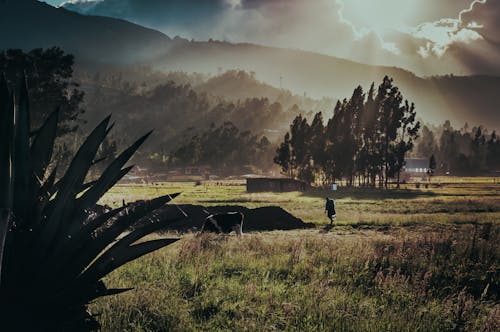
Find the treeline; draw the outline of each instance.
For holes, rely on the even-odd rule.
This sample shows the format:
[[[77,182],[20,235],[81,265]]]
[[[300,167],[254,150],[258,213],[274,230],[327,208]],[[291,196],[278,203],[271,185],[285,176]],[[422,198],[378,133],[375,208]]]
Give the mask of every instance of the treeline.
[[[488,130],[481,126],[471,128],[466,124],[460,129],[454,129],[448,120],[443,125],[436,127],[426,125],[422,129],[421,136],[417,142],[415,152],[418,157],[428,158],[433,155],[436,162],[436,174],[442,174],[465,175],[481,175],[500,170],[500,141],[495,130],[489,134]]]
[[[12,49],[0,52],[0,75],[4,75],[11,90],[15,90],[22,78],[26,79],[30,101],[30,113],[33,130],[40,127],[44,120],[57,108],[60,112],[59,135],[75,132],[82,123],[82,116],[84,112],[81,106],[84,96],[78,85],[73,78],[73,69],[74,57],[65,53],[60,49],[56,47],[47,49],[34,49],[28,52],[17,49]]]
[[[377,89],[374,84],[366,94],[359,86],[350,98],[337,103],[333,112],[313,114],[319,110],[331,110],[331,99],[315,100],[258,82],[253,73],[236,70],[221,72],[216,76],[180,72],[162,73],[143,66],[132,67],[98,68],[100,72],[79,70],[76,78],[73,72],[73,57],[56,48],[46,50],[36,49],[31,51],[11,50],[0,52],[0,72],[6,75],[9,84],[12,88],[21,77],[20,73],[25,73],[31,99],[31,116],[36,128],[56,107],[60,108],[60,128],[56,154],[61,170],[74,152],[87,121],[93,124],[105,114],[112,113],[118,124],[114,135],[102,149],[102,156],[111,155],[136,138],[135,133],[156,129],[152,137],[136,157],[135,161],[153,169],[171,165],[207,164],[215,167],[230,168],[247,165],[267,170],[274,159],[289,176],[312,182],[324,183],[343,180],[350,184],[375,185],[397,176],[404,164],[405,155],[416,145],[411,157],[429,158],[434,155],[437,174],[474,175],[498,169],[500,155],[498,135],[481,127],[454,129],[448,122],[441,126],[424,126],[421,137],[416,140],[420,125],[415,121],[414,106],[404,101],[399,91],[387,77]],[[275,158],[272,147],[293,122]],[[232,140],[241,146],[217,139],[229,133]],[[188,151],[188,145],[202,146],[201,150]],[[230,146],[218,148],[217,144]],[[329,117],[324,124],[323,116]],[[64,135],[71,132],[78,135]]]
[[[226,122],[217,128],[213,123],[209,129],[200,134],[195,135],[184,144],[179,147],[171,156],[168,161],[168,165],[175,166],[206,165],[223,172],[227,171],[240,170],[243,166],[256,167],[262,170],[270,169],[273,166],[272,159],[275,149],[265,135],[260,138],[249,131],[240,131],[232,122]]]
[[[199,74],[189,74],[181,72],[162,73],[150,72],[146,68],[138,67],[137,72],[107,71],[92,74],[86,71],[79,71],[78,78],[85,93],[85,101],[84,105],[87,110],[86,118],[91,123],[96,122],[102,112],[122,115],[121,122],[126,122],[121,127],[129,125],[128,119],[133,118],[132,123],[136,126],[140,120],[145,127],[154,124],[154,128],[163,132],[163,144],[177,144],[176,137],[185,129],[190,127],[207,128],[212,122],[220,124],[227,121],[234,123],[238,128],[260,134],[269,129],[282,131],[286,130],[288,124],[300,111],[304,114],[310,110],[331,109],[334,104],[332,100],[326,98],[318,101],[305,97],[294,95],[287,91],[270,86],[256,80],[253,74],[243,71],[231,70],[210,78]],[[272,141],[279,137],[269,137]],[[160,122],[163,126],[158,128]]]
[[[195,83],[191,83],[196,91],[209,93],[210,95],[223,97],[227,100],[234,101],[257,97],[264,97],[279,103],[285,108],[289,108],[295,105],[304,110],[308,110],[317,111],[327,109],[332,109],[335,104],[335,100],[331,98],[314,99],[309,97],[304,93],[304,95],[297,95],[288,90],[272,86],[261,81],[257,80],[255,72],[249,72],[242,70],[226,70],[228,71],[218,73],[218,75],[211,77],[204,82]]]
[[[200,135],[214,122],[218,127],[225,122],[232,122],[239,130],[249,131],[259,136],[265,135],[272,141],[276,141],[292,119],[302,111],[298,106],[286,108],[279,102],[275,102],[266,97],[256,97],[233,101],[196,91],[190,84],[181,85],[171,81],[153,86],[146,86],[131,84],[119,79],[111,80],[105,76],[101,75],[98,82],[106,82],[106,85],[97,84],[91,85],[85,85],[86,96],[85,101],[86,117],[90,123],[96,123],[98,114],[113,113],[119,120],[116,128],[125,136],[129,133],[156,129],[150,141],[141,151],[154,153],[159,153],[166,156],[186,141],[186,129],[192,129],[188,139],[195,135]]]
[[[356,87],[351,98],[338,102],[331,117],[325,127],[322,113],[317,113],[311,123],[300,115],[295,118],[277,151],[274,160],[281,167],[282,171],[291,177],[300,179],[310,183],[315,182],[328,183],[345,180],[350,186],[356,183],[367,186],[387,185],[390,178],[397,177],[399,185],[399,176],[405,161],[406,153],[412,149],[421,125],[416,119],[415,106],[404,99],[397,86],[395,86],[392,79],[385,77],[376,90],[374,83],[366,95],[361,86]]]
[[[230,72],[202,87],[211,78],[207,75],[178,72],[166,73],[156,72],[147,67],[125,68],[119,66],[98,68],[103,72],[91,72],[80,68],[76,78],[73,71],[73,56],[66,54],[59,47],[45,50],[37,49],[32,51],[10,50],[0,53],[0,72],[5,74],[12,88],[21,78],[20,73],[25,73],[32,102],[31,114],[35,130],[40,124],[40,120],[45,118],[58,107],[60,108],[60,137],[56,146],[58,161],[61,169],[74,153],[81,135],[87,129],[83,124],[87,121],[91,126],[101,120],[102,114],[112,114],[117,121],[116,135],[110,138],[109,146],[103,148],[103,154],[107,155],[133,141],[137,132],[146,132],[154,128],[153,136],[133,160],[153,169],[163,167],[175,151],[193,136],[203,137],[211,123],[219,126],[228,121],[243,132],[251,132],[258,137],[266,136],[270,141],[276,141],[288,124],[302,110],[297,105],[283,106],[301,98],[285,93],[256,81],[254,77],[244,72]],[[275,97],[280,94],[280,102],[265,96],[236,99],[201,91],[215,89],[215,82],[224,86],[219,92],[230,94],[235,91],[227,88],[237,81],[241,89],[252,86]],[[245,158],[239,158],[241,166],[246,164]],[[71,131],[76,135],[63,136]],[[272,162],[272,156],[266,159]],[[266,161],[258,164],[265,165]]]

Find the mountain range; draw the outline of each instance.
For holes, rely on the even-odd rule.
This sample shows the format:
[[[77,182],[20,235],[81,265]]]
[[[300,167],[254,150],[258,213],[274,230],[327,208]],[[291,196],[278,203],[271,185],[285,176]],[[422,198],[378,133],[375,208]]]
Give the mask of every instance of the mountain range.
[[[458,77],[453,75],[436,77],[419,77],[404,69],[393,67],[368,65],[334,57],[301,50],[277,48],[250,44],[237,44],[220,41],[190,41],[179,37],[171,38],[160,32],[122,20],[107,17],[82,15],[63,8],[58,8],[33,0],[0,0],[0,49],[19,48],[27,50],[38,47],[60,46],[67,52],[75,55],[78,66],[120,65],[124,66],[147,65],[163,71],[183,70],[189,72],[213,73],[221,70],[240,69],[255,73],[257,78],[273,86],[279,86],[298,94],[316,98],[326,97],[337,98],[350,97],[354,88],[360,84],[367,90],[372,82],[379,83],[385,75],[393,77],[405,97],[416,103],[418,115],[426,122],[442,122],[447,119],[458,125],[467,122],[471,124],[483,124],[492,129],[500,128],[500,77],[490,76],[472,76]]]

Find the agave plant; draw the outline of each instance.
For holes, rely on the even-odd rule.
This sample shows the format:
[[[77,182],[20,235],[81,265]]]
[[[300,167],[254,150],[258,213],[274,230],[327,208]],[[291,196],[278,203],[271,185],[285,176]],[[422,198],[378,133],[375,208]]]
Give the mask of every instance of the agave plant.
[[[81,146],[64,174],[58,178],[51,161],[58,123],[58,110],[52,113],[40,129],[30,136],[29,102],[25,83],[21,84],[16,94],[10,92],[5,79],[0,77],[0,327],[2,331],[88,331],[100,328],[97,319],[87,311],[88,303],[99,297],[116,294],[129,290],[107,288],[101,279],[116,268],[134,259],[175,242],[177,239],[162,239],[140,242],[143,237],[163,227],[169,222],[178,221],[179,216],[164,220],[154,220],[154,212],[179,194],[169,195],[100,213],[93,213],[100,198],[133,167],[124,167],[134,153],[150,134],[144,135],[112,161],[96,181],[85,182],[100,145],[111,129],[109,116],[94,129]],[[129,232],[130,226],[140,221],[140,226]]]

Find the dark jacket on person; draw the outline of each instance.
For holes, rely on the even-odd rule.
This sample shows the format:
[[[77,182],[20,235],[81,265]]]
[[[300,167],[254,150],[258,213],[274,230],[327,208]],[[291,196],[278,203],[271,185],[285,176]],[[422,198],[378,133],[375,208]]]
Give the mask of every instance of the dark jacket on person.
[[[333,199],[327,199],[325,209],[326,211],[335,213],[335,204]]]

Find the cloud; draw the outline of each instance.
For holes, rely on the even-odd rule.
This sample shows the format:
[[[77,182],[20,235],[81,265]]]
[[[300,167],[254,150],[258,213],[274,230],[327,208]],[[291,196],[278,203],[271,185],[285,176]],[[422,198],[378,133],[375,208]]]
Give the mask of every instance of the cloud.
[[[178,35],[199,40],[206,40],[211,38],[239,42],[257,42],[265,44],[313,50],[325,53],[348,53],[347,47],[353,43],[362,43],[364,38],[371,32],[358,30],[349,21],[342,17],[341,9],[341,1],[331,0],[318,0],[307,2],[300,0],[110,0],[67,1],[63,6],[68,9],[88,14],[109,16],[126,19],[139,24],[158,29],[172,36]],[[378,47],[394,48],[392,44],[385,44],[380,40]]]
[[[256,41],[263,44],[295,48],[314,51],[359,61],[372,63],[377,59],[391,55],[397,55],[399,51],[394,43],[384,41],[380,35],[371,30],[358,28],[343,15],[343,2],[334,0],[319,0],[306,2],[301,0],[246,0],[235,10],[226,14],[227,20],[220,20],[220,31],[228,29],[234,33],[227,38],[230,40],[239,40]],[[227,26],[233,15],[238,15],[235,26]]]
[[[71,0],[65,2],[60,5],[60,7],[63,7],[67,9],[77,11],[84,14],[88,13],[95,9],[96,5],[105,0]]]
[[[433,22],[424,23],[414,28],[409,30],[409,34],[413,37],[424,42],[424,45],[419,48],[418,53],[424,58],[434,55],[438,57],[442,57],[452,44],[461,43],[469,44],[469,43],[483,38],[475,31],[465,27],[459,19],[453,19],[449,18]]]
[[[206,40],[210,38],[235,42],[250,42],[273,46],[308,50],[372,64],[394,65],[404,67],[424,75],[452,72],[461,73],[464,68],[466,73],[483,72],[484,68],[500,70],[491,60],[497,53],[500,43],[500,0],[369,0],[380,3],[381,9],[372,3],[359,0],[170,0],[78,0],[66,3],[64,7],[83,13],[121,18],[162,31],[172,37],[178,35],[189,39]],[[394,24],[402,23],[398,28],[388,29],[383,20],[390,20]],[[412,10],[406,10],[398,19],[399,9],[407,5]],[[369,20],[378,25],[370,28]],[[483,52],[475,57],[475,49]]]
[[[428,22],[418,26],[409,33],[414,37],[426,41],[425,46],[420,46],[418,53],[425,58],[432,54],[440,57],[444,55],[451,45],[460,43],[469,44],[473,41],[481,40],[483,37],[473,29],[482,28],[482,25],[474,21],[465,22],[464,16],[471,12],[478,3],[484,4],[487,0],[476,0],[471,3],[468,9],[465,9],[460,12],[457,19],[448,18],[444,18],[434,22]]]
[[[460,18],[465,25],[469,26],[470,29],[477,32],[488,42],[499,45],[500,43],[500,1],[496,0],[485,0],[481,1],[475,0],[469,9],[461,13]]]
[[[422,23],[415,27],[402,30],[403,36],[398,44],[418,46],[417,53],[426,61],[427,65],[435,68],[454,62],[462,74],[500,74],[500,65],[496,59],[500,58],[500,2],[495,0],[474,0],[457,14],[456,18],[443,18],[436,21]]]

